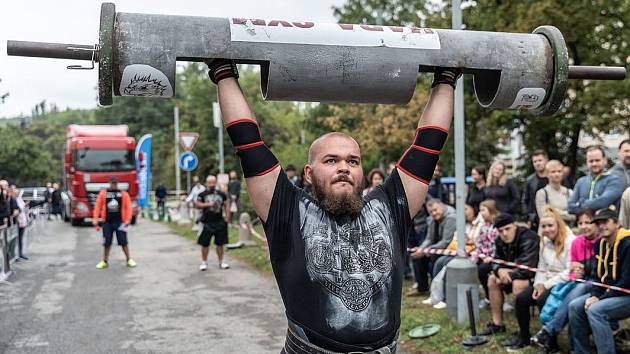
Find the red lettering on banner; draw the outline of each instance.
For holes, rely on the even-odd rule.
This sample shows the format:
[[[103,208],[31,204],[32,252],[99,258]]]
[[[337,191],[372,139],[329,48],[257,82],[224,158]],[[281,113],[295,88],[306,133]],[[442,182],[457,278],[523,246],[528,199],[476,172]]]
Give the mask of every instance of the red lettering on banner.
[[[352,24],[339,24],[340,27],[344,30],[353,30],[353,26],[355,25]]]
[[[402,33],[404,31],[404,27],[396,26],[389,26],[391,27],[387,27],[393,32],[395,32]]]
[[[314,27],[315,24],[313,22],[309,22],[305,21],[306,22],[292,22],[292,23],[295,27],[304,28],[309,28]]]
[[[382,26],[376,26],[364,25],[360,25],[361,28],[368,31],[384,31]]]
[[[272,20],[266,25],[270,27],[275,26],[281,25],[284,27],[292,27],[292,25],[288,22],[280,20]]]
[[[424,28],[424,32],[427,34],[433,34],[434,32],[432,29],[428,28]]]

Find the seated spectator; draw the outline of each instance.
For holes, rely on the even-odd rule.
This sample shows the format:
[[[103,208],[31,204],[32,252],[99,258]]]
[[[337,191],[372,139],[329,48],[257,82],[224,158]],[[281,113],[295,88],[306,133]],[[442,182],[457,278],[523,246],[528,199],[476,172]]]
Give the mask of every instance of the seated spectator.
[[[495,242],[499,235],[498,231],[494,226],[494,222],[499,213],[496,207],[496,203],[492,200],[486,200],[480,203],[480,210],[479,215],[482,220],[477,237],[475,241],[475,248],[478,254],[483,255],[493,255],[495,252]],[[485,299],[480,301],[480,307],[485,308],[489,303],[489,293],[487,285],[489,275],[492,270],[491,257],[486,258],[480,258],[477,260],[478,266],[478,276],[481,284],[485,292]]]
[[[516,213],[519,202],[519,195],[517,187],[511,178],[508,178],[506,168],[504,163],[500,161],[495,161],[490,168],[488,179],[486,185],[486,197],[495,201],[498,210],[503,213],[514,214]]]
[[[438,310],[446,307],[445,299],[446,275],[446,265],[456,257],[444,255],[438,258],[433,266],[432,273],[431,292],[430,297],[422,301],[423,304],[431,305]],[[469,254],[474,251],[475,241],[478,233],[481,220],[476,220],[474,210],[471,205],[465,204],[465,217],[466,221],[465,230],[465,241],[466,239],[465,252]],[[455,232],[452,240],[447,247],[447,250],[454,251],[458,250],[457,232]]]
[[[427,210],[426,203],[425,203],[418,214],[413,219],[413,227],[410,229],[407,241],[407,248],[410,250],[420,246],[426,238],[427,230],[427,220],[430,218]],[[408,291],[408,296],[416,296],[422,293],[418,291],[419,283],[423,278],[420,271],[422,267],[420,260],[412,258],[407,251],[406,259],[409,258],[411,262],[414,279],[415,281],[413,285]]]
[[[601,146],[592,146],[586,149],[586,160],[589,170],[589,174],[578,179],[575,185],[568,204],[568,211],[572,214],[576,214],[585,209],[597,210],[608,208],[611,206],[618,207],[620,199],[624,190],[624,182],[617,175],[605,170],[607,163],[607,159],[604,151]]]
[[[543,188],[537,191],[535,197],[536,211],[539,219],[543,213],[546,206],[552,206],[561,215],[564,222],[570,225],[575,221],[575,215],[568,213],[568,202],[571,192],[572,191],[562,185],[563,171],[563,164],[557,160],[550,160],[545,167],[545,172],[549,183]]]
[[[596,262],[594,262],[594,247],[598,237],[598,229],[592,222],[593,212],[588,209],[577,215],[579,233],[572,243],[570,252],[571,270],[570,277],[589,280],[596,280]],[[558,351],[557,337],[564,327],[568,322],[568,311],[570,302],[586,293],[591,286],[583,283],[575,283],[574,288],[566,294],[562,302],[558,307],[552,317],[535,336],[531,338],[532,342],[540,346],[544,353],[553,353]]]
[[[485,189],[486,177],[486,170],[484,166],[480,165],[474,167],[471,171],[472,184],[469,187],[467,196],[466,203],[472,205],[476,214],[479,212],[479,205],[482,201],[486,199]]]
[[[569,305],[569,323],[570,337],[573,353],[591,353],[588,334],[592,333],[597,353],[615,353],[615,347],[612,325],[618,326],[617,321],[630,317],[630,294],[618,291],[592,286],[588,293],[573,300]],[[598,227],[601,238],[596,242],[595,251],[597,262],[597,276],[599,281],[606,284],[630,289],[630,231],[619,226],[617,216],[614,211],[606,209],[596,211],[592,221]]]
[[[364,196],[370,192],[376,187],[380,185],[384,182],[385,178],[385,173],[381,170],[377,168],[373,168],[369,173],[367,177],[368,187],[363,190],[363,196]]]
[[[628,187],[622,195],[620,206],[619,222],[621,226],[627,229],[630,229],[630,187]]]
[[[503,344],[508,348],[516,349],[525,347],[530,344],[530,307],[535,304],[541,310],[553,287],[559,284],[563,284],[569,280],[570,261],[569,257],[571,246],[574,236],[571,230],[564,222],[560,214],[552,207],[546,207],[540,219],[540,231],[542,239],[538,261],[538,268],[542,271],[536,272],[533,286],[530,286],[517,296],[515,302],[515,312],[519,327],[519,332]]]
[[[516,225],[513,218],[510,214],[500,214],[495,220],[494,226],[498,229],[500,237],[496,239],[494,259],[517,263],[535,268],[538,264],[539,250],[539,236],[529,228]],[[492,319],[480,335],[490,335],[506,331],[503,322],[503,310],[504,294],[513,293],[516,297],[530,286],[535,273],[531,271],[515,268],[494,263],[492,267],[492,272],[488,278],[488,287]]]
[[[456,227],[456,218],[454,208],[446,205],[439,199],[430,199],[426,204],[427,209],[431,217],[427,219],[427,236],[420,246],[415,248],[410,248],[411,257],[418,261],[418,287],[416,292],[408,295],[421,295],[429,290],[428,274],[432,273],[432,268],[436,261],[440,256],[425,253],[424,250],[429,249],[445,249],[449,244],[453,238]]]

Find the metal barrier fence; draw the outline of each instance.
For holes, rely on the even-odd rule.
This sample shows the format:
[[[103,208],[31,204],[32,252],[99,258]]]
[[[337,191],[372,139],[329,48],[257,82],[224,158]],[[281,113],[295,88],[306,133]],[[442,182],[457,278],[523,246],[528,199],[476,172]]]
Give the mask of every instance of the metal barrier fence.
[[[10,227],[6,225],[0,226],[0,283],[7,282],[12,273],[12,263],[15,262],[19,255],[19,251],[18,239],[19,231],[17,225],[15,224]],[[27,249],[31,242],[34,231],[40,232],[40,220],[44,220],[47,218],[40,207],[35,209],[28,209],[29,221],[23,236],[23,249]]]

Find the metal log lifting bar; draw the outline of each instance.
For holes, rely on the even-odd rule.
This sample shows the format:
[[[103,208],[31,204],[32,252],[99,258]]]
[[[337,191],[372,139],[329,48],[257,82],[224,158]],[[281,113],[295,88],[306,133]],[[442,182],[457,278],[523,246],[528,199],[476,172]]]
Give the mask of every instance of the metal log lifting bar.
[[[538,115],[550,115],[556,112],[565,98],[568,80],[623,80],[627,76],[625,67],[585,66],[570,66],[565,40],[559,30],[552,26],[541,26],[531,34],[452,30],[409,27],[319,23],[275,20],[158,15],[116,12],[114,3],[103,3],[101,9],[99,43],[92,45],[7,41],[7,55],[86,60],[99,65],[99,104],[111,105],[113,96],[131,96],[174,97],[176,61],[201,61],[213,58],[232,58],[238,63],[258,64],[261,68],[261,86],[263,97],[269,100],[281,100],[401,104],[409,101],[414,91],[418,72],[432,72],[437,67],[456,67],[473,76],[474,90],[482,107],[505,109],[525,108]]]

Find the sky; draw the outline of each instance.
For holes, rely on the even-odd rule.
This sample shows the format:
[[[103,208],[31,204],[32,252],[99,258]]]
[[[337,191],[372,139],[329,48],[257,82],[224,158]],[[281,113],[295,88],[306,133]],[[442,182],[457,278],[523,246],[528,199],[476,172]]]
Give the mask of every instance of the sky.
[[[21,114],[30,115],[32,107],[43,100],[51,103],[55,102],[60,109],[73,108],[94,108],[97,104],[97,96],[98,70],[67,70],[66,66],[76,64],[90,65],[87,61],[75,61],[41,58],[9,57],[6,53],[6,40],[35,41],[93,45],[98,42],[98,32],[101,1],[89,0],[61,0],[57,1],[43,0],[22,0],[20,1],[2,1],[0,7],[0,97],[8,91],[9,95],[3,105],[0,101],[0,118],[15,117]],[[332,5],[341,6],[346,0],[126,0],[114,1],[117,12],[127,12],[217,17],[266,18],[294,20],[307,20],[315,22],[335,22],[332,11]]]

